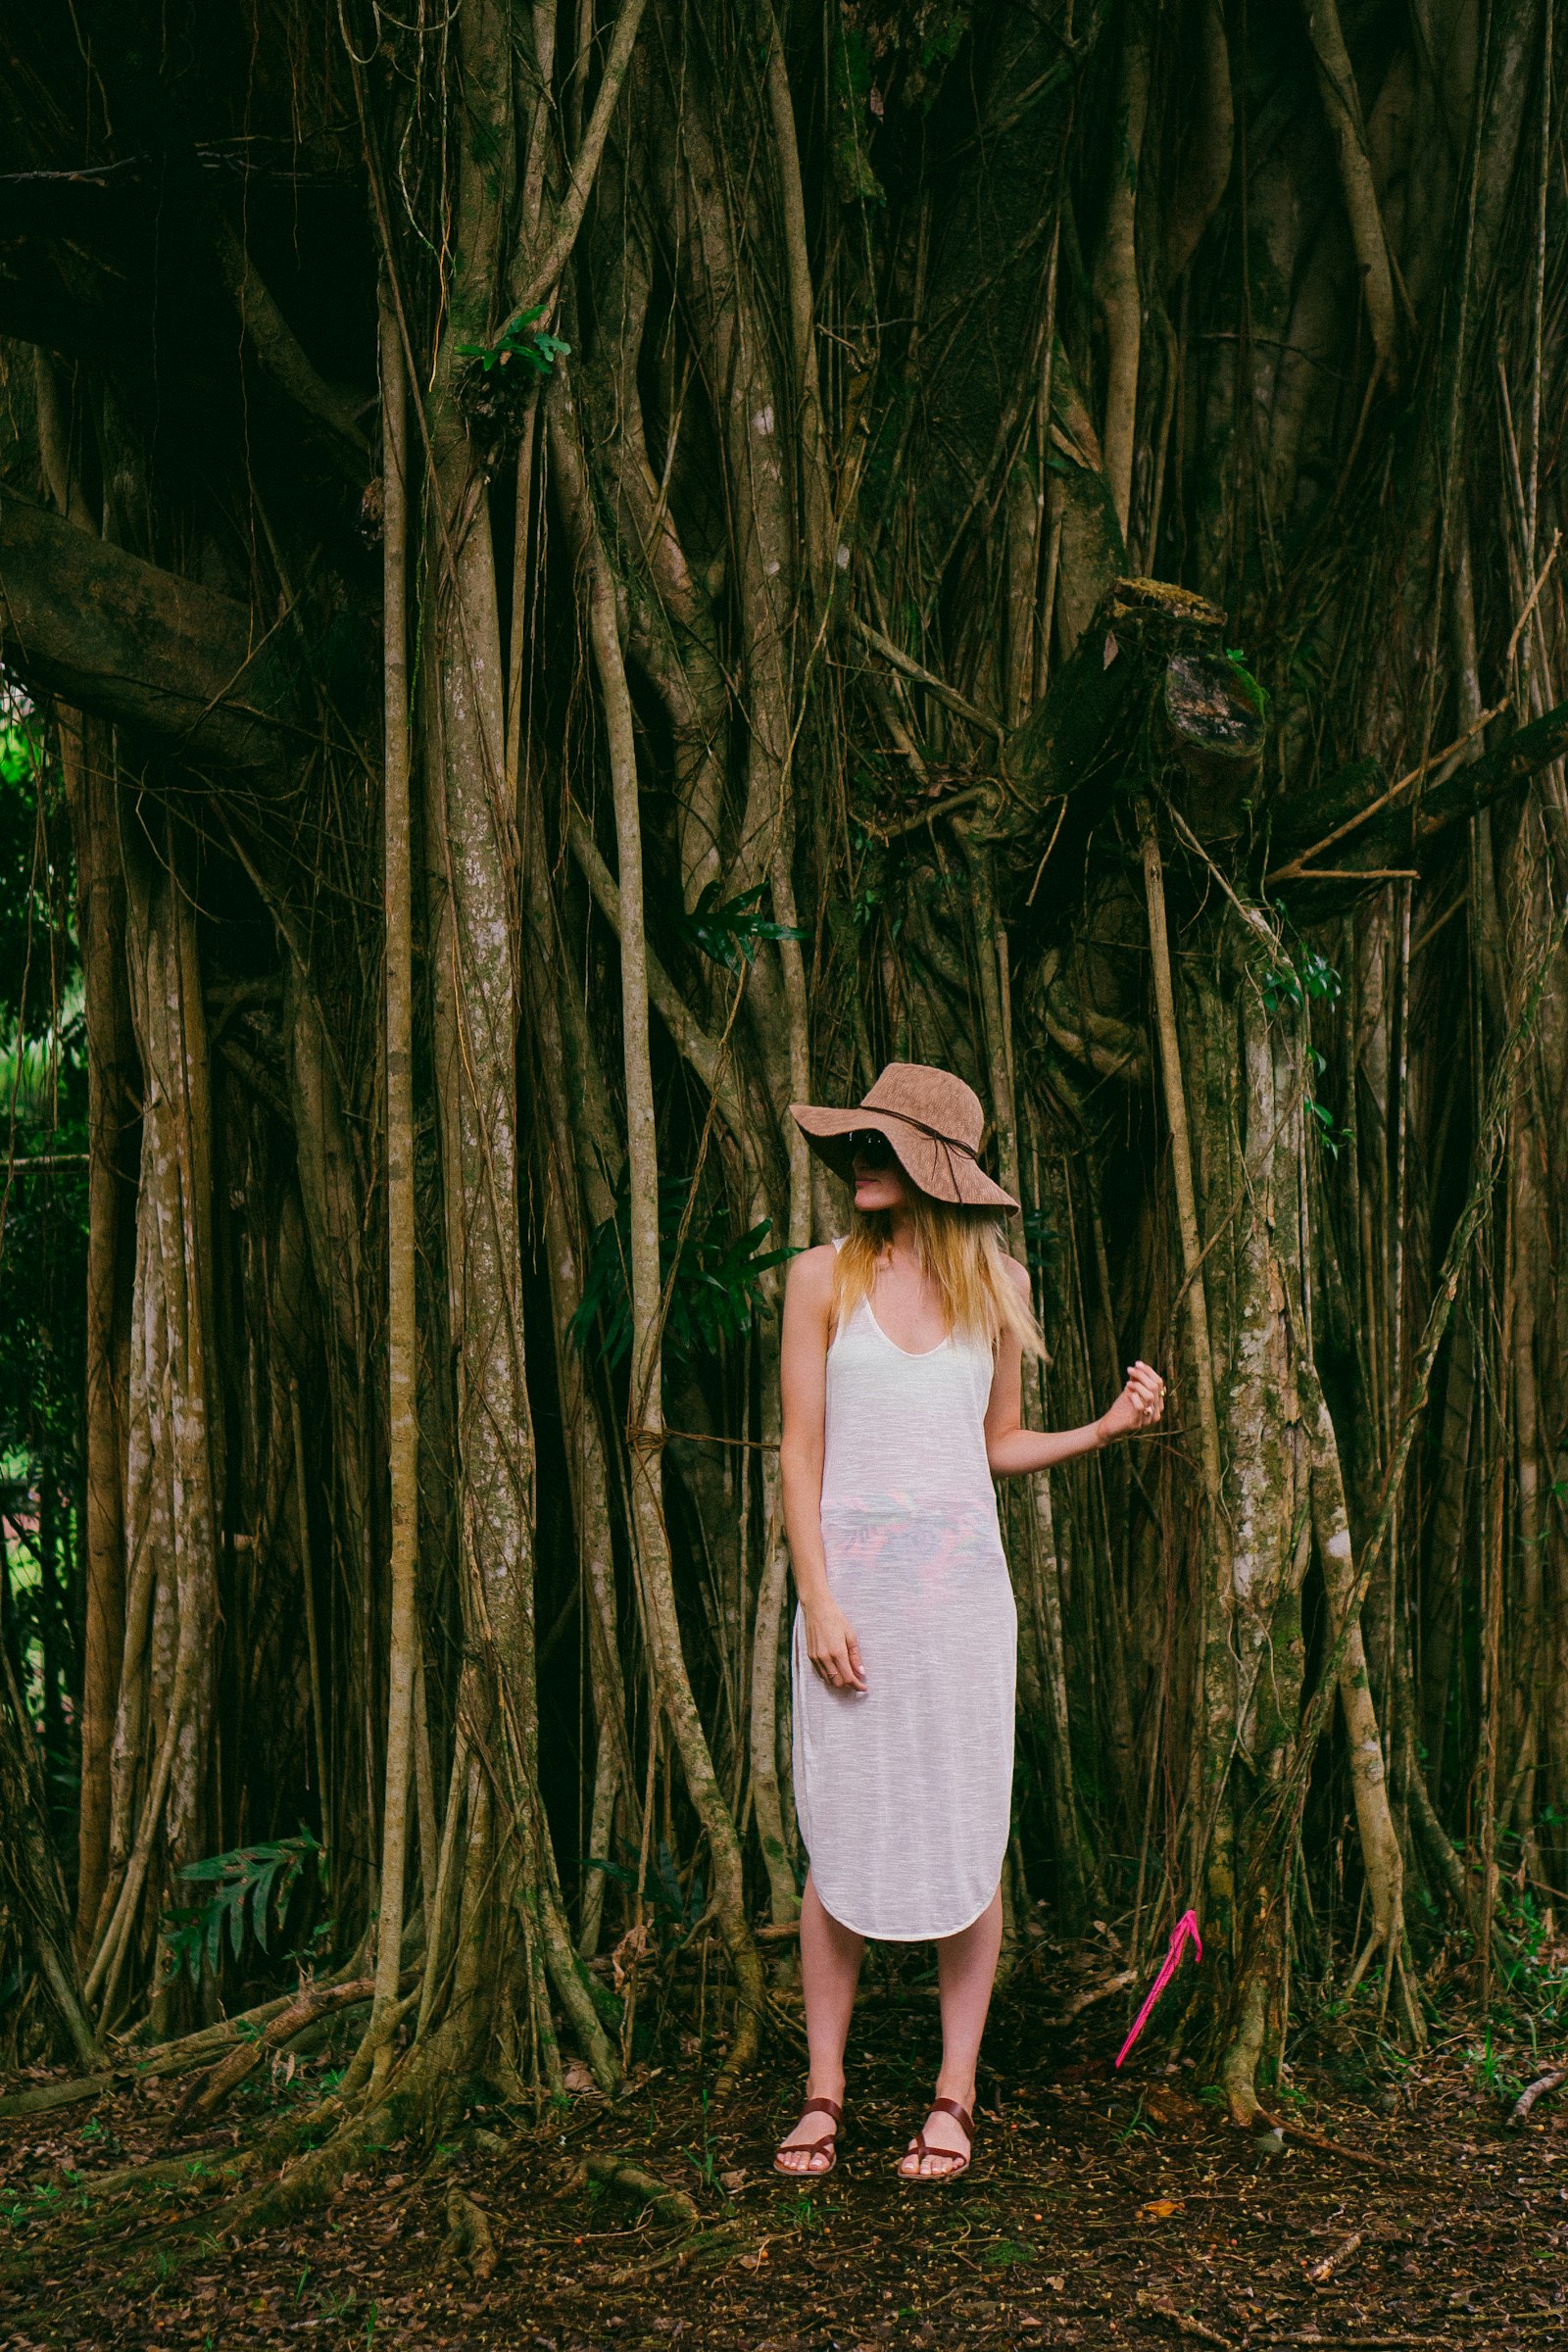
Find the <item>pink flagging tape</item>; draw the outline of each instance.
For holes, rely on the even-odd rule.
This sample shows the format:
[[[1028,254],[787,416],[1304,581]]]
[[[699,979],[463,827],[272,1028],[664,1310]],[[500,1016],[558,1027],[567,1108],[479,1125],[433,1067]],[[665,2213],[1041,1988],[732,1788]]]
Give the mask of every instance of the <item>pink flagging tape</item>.
[[[1180,1965],[1186,1947],[1191,1942],[1195,1962],[1201,1962],[1202,1948],[1195,1911],[1190,1908],[1181,1917],[1172,1933],[1163,1962],[1115,2061],[1118,2070],[1140,2036],[1160,1995]]]

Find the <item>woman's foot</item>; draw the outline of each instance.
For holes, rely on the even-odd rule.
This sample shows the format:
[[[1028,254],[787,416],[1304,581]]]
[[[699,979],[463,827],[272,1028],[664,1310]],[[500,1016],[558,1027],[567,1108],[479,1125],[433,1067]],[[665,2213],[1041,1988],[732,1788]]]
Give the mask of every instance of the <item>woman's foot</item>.
[[[941,2179],[965,2168],[970,2158],[972,2133],[953,2109],[961,2109],[964,2117],[972,2119],[975,2093],[972,2085],[966,2095],[950,2096],[939,2084],[938,2102],[927,2115],[921,2131],[899,2165],[900,2176],[909,2179]]]
[[[843,2086],[840,2082],[837,2097],[811,2092],[806,2101],[799,2123],[776,2150],[775,2170],[795,2176],[819,2176],[831,2170],[836,2160],[836,2134],[842,2112]]]

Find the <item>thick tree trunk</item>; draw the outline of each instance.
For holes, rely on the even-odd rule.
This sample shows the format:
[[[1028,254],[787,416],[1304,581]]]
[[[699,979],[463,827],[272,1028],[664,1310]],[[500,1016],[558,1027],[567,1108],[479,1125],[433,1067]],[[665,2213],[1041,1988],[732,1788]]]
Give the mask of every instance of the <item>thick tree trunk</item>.
[[[210,1767],[223,1451],[213,1388],[212,1142],[205,1019],[187,856],[173,822],[154,842],[134,816],[123,823],[132,1015],[143,1075],[142,1147],[127,1420],[125,1494],[125,1630],[112,1759],[109,1859],[85,1990],[112,2013],[130,1954],[156,1913],[170,1875],[210,1850]]]

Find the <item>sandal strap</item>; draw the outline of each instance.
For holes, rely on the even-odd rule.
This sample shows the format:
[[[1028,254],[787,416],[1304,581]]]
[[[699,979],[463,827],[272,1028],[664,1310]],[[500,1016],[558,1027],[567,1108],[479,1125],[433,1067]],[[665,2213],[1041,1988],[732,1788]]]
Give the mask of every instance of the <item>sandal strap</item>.
[[[974,2124],[972,2116],[959,2102],[944,2097],[936,2097],[931,2101],[930,2112],[942,2112],[956,2120],[972,2144],[974,2136]],[[933,2150],[936,2154],[951,2153],[951,2151]]]
[[[968,2153],[931,2146],[927,2141],[922,2128],[915,2135],[910,2144],[910,2151],[916,2154],[921,2161],[930,2158],[939,2159],[947,2168],[949,2173],[967,2169],[971,2159]]]
[[[825,2097],[814,2097],[806,2100],[801,2110],[802,2116],[816,2113],[821,2113],[831,2118],[836,2124],[842,2120],[842,2108],[841,2104]]]
[[[821,2150],[834,2147],[836,2143],[836,2134],[827,2134],[810,2142],[787,2141],[780,2144],[776,2155],[797,2154],[813,2155]]]

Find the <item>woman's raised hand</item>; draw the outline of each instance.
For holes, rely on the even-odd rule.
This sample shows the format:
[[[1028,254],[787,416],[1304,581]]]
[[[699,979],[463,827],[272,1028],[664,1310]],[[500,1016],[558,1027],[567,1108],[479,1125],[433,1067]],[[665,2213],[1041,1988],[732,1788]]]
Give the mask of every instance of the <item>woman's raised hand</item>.
[[[1156,1371],[1140,1359],[1129,1370],[1126,1386],[1120,1396],[1097,1425],[1103,1443],[1151,1428],[1158,1422],[1163,1412],[1166,1386]]]
[[[867,1690],[857,1638],[844,1612],[830,1598],[805,1613],[808,1654],[819,1674],[834,1689]]]

